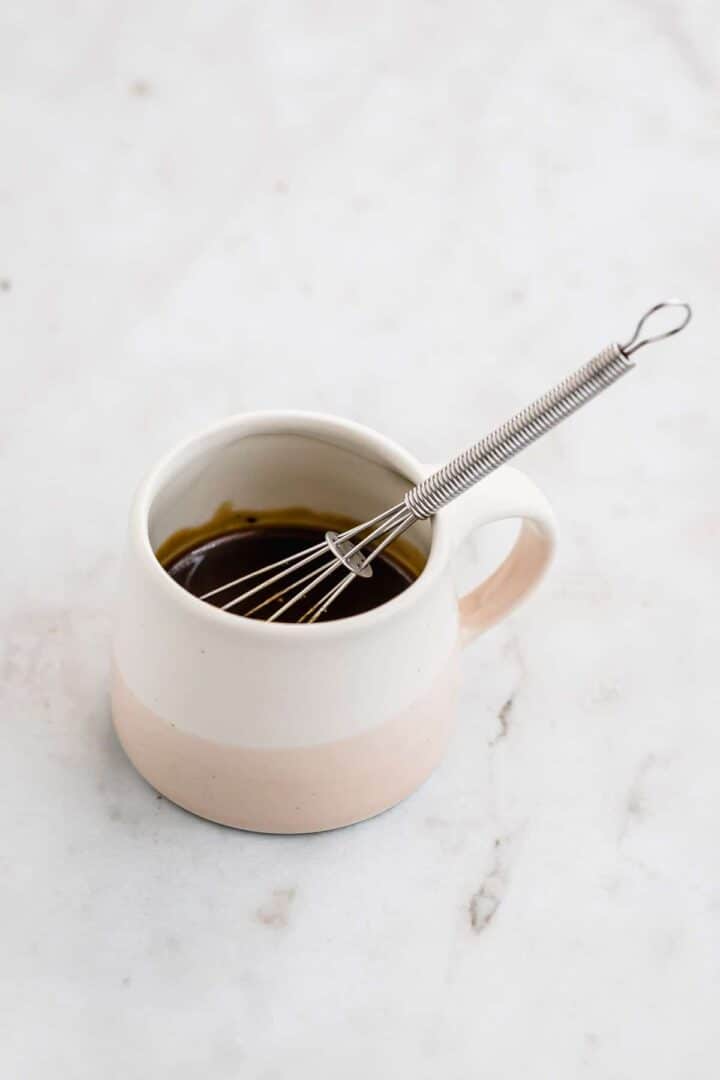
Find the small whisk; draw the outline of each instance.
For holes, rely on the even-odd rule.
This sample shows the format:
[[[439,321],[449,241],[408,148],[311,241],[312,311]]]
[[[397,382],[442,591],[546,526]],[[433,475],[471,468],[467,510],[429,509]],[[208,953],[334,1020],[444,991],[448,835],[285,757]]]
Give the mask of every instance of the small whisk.
[[[333,603],[355,580],[371,577],[373,562],[412,525],[431,516],[510,459],[636,366],[632,356],[642,347],[674,335],[687,326],[692,314],[689,304],[673,298],[654,305],[640,318],[632,338],[623,345],[613,343],[537,400],[404,494],[403,500],[367,522],[340,533],[329,531],[324,541],[260,569],[237,578],[201,596],[205,601],[231,589],[235,592],[221,608],[247,616],[258,616],[267,609],[266,621],[274,622],[295,608],[299,623],[314,623],[325,614]],[[654,313],[667,308],[680,308],[684,313],[678,325],[649,336],[642,336],[646,322]],[[324,582],[327,588],[319,595],[317,591]],[[298,606],[313,594],[307,606]]]

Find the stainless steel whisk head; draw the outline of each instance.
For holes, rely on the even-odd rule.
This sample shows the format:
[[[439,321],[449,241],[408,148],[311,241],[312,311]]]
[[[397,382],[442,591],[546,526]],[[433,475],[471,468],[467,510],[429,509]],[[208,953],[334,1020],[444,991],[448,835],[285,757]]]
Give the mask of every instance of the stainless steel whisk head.
[[[323,542],[260,569],[237,578],[200,596],[206,601],[233,590],[223,609],[254,618],[266,612],[266,621],[274,622],[294,609],[299,623],[314,623],[326,613],[333,602],[357,579],[371,577],[373,562],[412,525],[431,516],[503,464],[636,366],[631,358],[640,348],[678,333],[688,324],[692,313],[689,304],[673,298],[654,305],[641,318],[631,339],[624,344],[611,344],[559,384],[406,493],[401,501],[377,516],[342,533],[328,532]],[[679,323],[654,335],[642,336],[648,319],[657,312],[670,308],[681,309],[684,315]]]

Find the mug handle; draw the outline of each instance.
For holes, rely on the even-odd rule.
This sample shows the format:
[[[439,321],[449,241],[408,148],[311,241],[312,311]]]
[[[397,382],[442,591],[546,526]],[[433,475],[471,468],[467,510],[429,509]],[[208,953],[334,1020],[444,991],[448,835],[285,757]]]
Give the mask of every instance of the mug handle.
[[[456,547],[478,528],[486,524],[512,518],[522,518],[522,525],[516,541],[508,556],[492,574],[459,600],[461,643],[465,646],[487,629],[497,623],[528,595],[541,579],[552,558],[556,540],[556,528],[554,516],[548,500],[534,483],[520,471],[510,466],[501,466],[449,506],[445,512],[450,516]]]

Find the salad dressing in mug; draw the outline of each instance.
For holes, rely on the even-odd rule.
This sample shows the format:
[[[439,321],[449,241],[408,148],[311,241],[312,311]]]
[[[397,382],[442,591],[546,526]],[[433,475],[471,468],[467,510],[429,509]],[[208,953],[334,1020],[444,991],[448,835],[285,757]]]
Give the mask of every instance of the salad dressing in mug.
[[[194,528],[180,530],[168,539],[157,552],[158,558],[170,576],[187,591],[199,597],[237,579],[321,543],[327,531],[351,528],[356,523],[331,515],[318,515],[303,509],[278,510],[270,512],[233,510],[229,504],[223,504],[208,522]],[[412,545],[405,541],[393,545],[374,561],[372,576],[355,582],[343,592],[322,621],[327,621],[360,614],[387,602],[408,587],[421,573],[425,557]],[[207,599],[208,603],[221,608],[241,591],[236,586]],[[265,619],[288,598],[281,594],[251,617]],[[277,621],[296,622],[296,611],[290,610]],[[273,593],[270,589],[258,596],[258,604]],[[338,571],[330,583],[341,580]]]

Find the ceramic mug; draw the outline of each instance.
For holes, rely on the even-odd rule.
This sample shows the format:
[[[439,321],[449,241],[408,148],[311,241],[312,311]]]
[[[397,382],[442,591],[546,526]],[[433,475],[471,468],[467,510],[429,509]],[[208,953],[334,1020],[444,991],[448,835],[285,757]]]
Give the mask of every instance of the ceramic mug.
[[[502,467],[432,520],[413,527],[411,539],[427,557],[422,574],[388,603],[354,617],[306,625],[261,622],[220,611],[189,594],[166,573],[153,552],[177,529],[209,519],[220,503],[269,509],[300,505],[365,521],[400,499],[404,490],[431,472],[390,439],[349,421],[311,413],[273,412],[235,416],[186,441],[152,468],[137,492],[131,512],[127,551],[114,624],[112,713],[119,739],[138,771],[163,795],[200,816],[238,828],[275,833],[322,831],[366,819],[392,806],[414,791],[440,762],[453,729],[458,649],[507,614],[539,581],[553,552],[555,530],[550,505],[535,485],[516,468]],[[505,518],[523,519],[515,546],[494,574],[458,600],[451,572],[453,549],[472,529]]]

